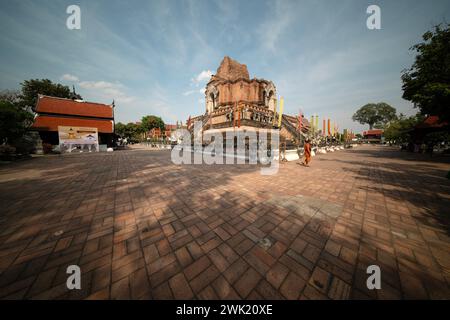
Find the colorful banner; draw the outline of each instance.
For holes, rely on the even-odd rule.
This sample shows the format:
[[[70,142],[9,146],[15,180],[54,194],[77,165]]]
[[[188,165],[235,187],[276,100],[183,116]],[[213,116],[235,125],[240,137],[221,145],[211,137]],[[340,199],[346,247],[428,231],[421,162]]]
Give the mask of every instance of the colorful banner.
[[[272,125],[275,127],[277,119],[276,117],[277,113],[277,103],[275,100],[274,111]]]
[[[328,120],[328,129],[327,127],[328,131],[328,136],[331,136],[331,122],[329,118]]]
[[[327,136],[326,131],[326,121],[327,120],[323,119],[323,127],[322,134],[323,136]]]
[[[278,122],[278,127],[281,128],[282,117],[284,104],[284,99],[282,96],[280,99],[279,119]]]

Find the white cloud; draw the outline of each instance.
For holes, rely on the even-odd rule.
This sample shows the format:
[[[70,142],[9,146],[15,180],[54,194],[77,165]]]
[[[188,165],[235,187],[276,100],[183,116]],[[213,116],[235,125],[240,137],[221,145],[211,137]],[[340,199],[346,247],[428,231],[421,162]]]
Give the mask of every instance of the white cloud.
[[[61,76],[60,80],[65,81],[78,82],[79,80],[79,78],[73,75],[69,74],[65,74]]]
[[[204,86],[210,79],[213,74],[211,70],[203,70],[197,75],[193,78],[191,78],[191,82],[190,86],[192,87],[196,87],[203,86],[199,89],[194,89],[188,90],[183,93],[184,96],[188,96],[197,93],[198,93],[204,96],[206,88]]]
[[[286,1],[277,0],[272,3],[272,10],[273,14],[270,16],[271,18],[264,22],[258,32],[261,38],[261,43],[263,48],[268,51],[273,53],[276,52],[277,46],[279,39],[292,22],[294,22],[296,17],[299,18],[299,11],[296,4],[286,2]]]
[[[196,90],[189,90],[183,93],[184,96],[188,96],[193,94],[198,91]]]
[[[212,71],[210,70],[203,70],[196,76],[192,80],[193,82],[197,84],[207,81],[211,78],[212,74]]]
[[[204,95],[205,94],[206,88],[202,88],[198,90],[189,90],[183,93],[184,96],[188,96],[193,94],[198,93],[202,95]]]
[[[126,87],[119,83],[113,83],[105,81],[82,81],[77,77],[73,75],[69,74],[64,74],[61,78],[61,80],[68,81],[77,82],[79,87],[88,91],[90,96],[96,99],[114,100],[118,102],[128,103],[133,101],[135,97],[129,96],[126,92]]]
[[[92,95],[97,96],[103,99],[113,99],[117,102],[122,103],[129,103],[134,101],[135,99],[134,97],[127,94],[126,91],[126,87],[120,83],[113,83],[105,81],[81,81],[79,84],[80,87],[89,91]]]
[[[131,96],[117,96],[117,98],[115,98],[115,101],[119,103],[131,103],[135,101],[135,97]]]
[[[87,89],[109,89],[122,87],[124,86],[119,83],[114,83],[103,81],[84,81],[80,82],[80,84],[81,87]]]

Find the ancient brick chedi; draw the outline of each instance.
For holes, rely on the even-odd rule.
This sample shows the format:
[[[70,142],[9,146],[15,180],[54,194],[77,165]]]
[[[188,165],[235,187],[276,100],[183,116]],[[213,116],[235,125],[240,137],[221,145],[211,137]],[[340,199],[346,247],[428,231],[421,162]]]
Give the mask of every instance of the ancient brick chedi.
[[[205,102],[206,106],[204,115],[192,118],[189,124],[189,128],[192,128],[194,121],[202,121],[202,128],[203,132],[210,132],[214,131],[225,132],[229,130],[253,130],[278,128],[277,99],[277,93],[276,88],[273,82],[268,80],[255,78],[251,79],[246,65],[240,63],[226,56],[222,61],[217,71],[206,85],[205,94]],[[282,120],[281,135],[285,140],[294,141],[299,138],[299,133],[296,129],[298,120],[295,116],[289,116],[283,115]],[[302,124],[303,130],[307,130],[309,125],[306,119],[302,119]]]

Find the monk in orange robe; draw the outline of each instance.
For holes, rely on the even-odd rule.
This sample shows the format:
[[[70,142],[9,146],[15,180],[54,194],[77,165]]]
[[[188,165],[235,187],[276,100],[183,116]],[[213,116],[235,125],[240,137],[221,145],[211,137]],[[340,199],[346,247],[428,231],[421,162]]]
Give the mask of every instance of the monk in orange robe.
[[[309,167],[309,163],[311,160],[311,146],[310,141],[308,138],[305,142],[304,147],[304,154],[305,158],[304,165],[308,167]]]

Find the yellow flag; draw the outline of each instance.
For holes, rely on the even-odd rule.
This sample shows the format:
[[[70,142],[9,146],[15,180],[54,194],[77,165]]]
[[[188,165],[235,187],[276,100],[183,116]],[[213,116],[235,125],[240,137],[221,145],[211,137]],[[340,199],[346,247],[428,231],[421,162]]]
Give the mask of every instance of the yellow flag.
[[[284,103],[284,99],[282,96],[280,99],[279,119],[278,122],[278,127],[281,127],[282,118]]]

